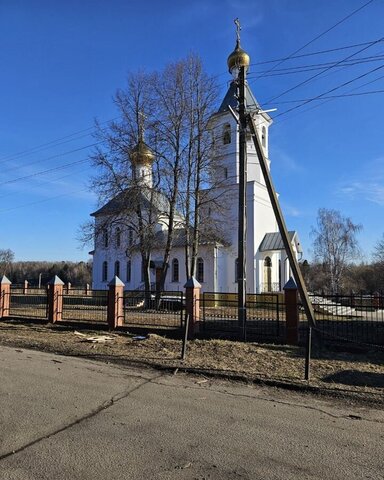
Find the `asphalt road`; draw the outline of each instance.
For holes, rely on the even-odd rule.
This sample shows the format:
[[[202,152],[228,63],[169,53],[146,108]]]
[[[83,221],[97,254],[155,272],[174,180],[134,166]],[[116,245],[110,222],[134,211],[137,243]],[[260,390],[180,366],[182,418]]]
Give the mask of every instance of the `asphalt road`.
[[[31,351],[0,347],[0,480],[40,480],[199,479],[285,479],[384,479],[384,411],[348,405],[297,394],[180,374],[173,375],[151,370],[136,370],[84,360]]]

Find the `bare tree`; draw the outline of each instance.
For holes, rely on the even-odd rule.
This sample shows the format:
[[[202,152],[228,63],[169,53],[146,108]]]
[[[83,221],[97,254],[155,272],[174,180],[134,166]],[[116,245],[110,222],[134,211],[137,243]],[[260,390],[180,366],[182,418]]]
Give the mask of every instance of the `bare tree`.
[[[202,187],[207,185],[210,160],[211,137],[207,124],[213,112],[217,96],[217,88],[214,81],[204,71],[200,59],[193,54],[185,59],[168,66],[158,77],[155,89],[157,97],[157,135],[158,153],[162,161],[162,178],[166,180],[161,186],[169,201],[169,213],[166,246],[165,244],[161,281],[161,289],[164,284],[176,229],[183,228],[185,239],[185,263],[187,278],[194,274],[198,249],[201,221],[200,212],[201,206],[208,200],[202,193]],[[181,224],[177,223],[178,212],[182,213],[184,217]]]
[[[379,240],[377,242],[374,249],[373,258],[376,263],[379,263],[384,265],[384,234],[383,234],[382,238]]]
[[[134,240],[124,245],[128,258],[136,248],[141,254],[144,287],[148,301],[151,287],[150,282],[150,266],[153,243],[154,230],[160,214],[157,202],[156,182],[143,184],[142,179],[137,177],[132,162],[132,158],[139,145],[144,144],[144,132],[146,125],[150,126],[153,112],[153,92],[152,87],[153,75],[141,72],[129,76],[126,88],[118,90],[114,98],[115,104],[120,114],[120,118],[110,123],[106,128],[96,123],[96,138],[99,143],[92,157],[93,164],[98,170],[91,183],[91,189],[98,194],[100,204],[108,202],[96,215],[95,225],[90,223],[82,228],[82,240],[88,241],[92,238],[97,242],[106,234],[113,240],[116,231],[123,229],[130,230],[134,233]],[[155,159],[153,172],[155,180],[159,178],[157,163]],[[152,130],[148,127],[146,134],[151,140]]]
[[[145,276],[145,290],[149,292],[151,254],[155,245],[156,225],[160,222],[165,224],[163,252],[159,290],[163,290],[176,232],[185,231],[186,241],[186,263],[188,276],[194,273],[199,240],[200,217],[199,212],[201,205],[207,200],[200,194],[202,186],[207,186],[210,137],[207,132],[207,120],[213,112],[213,107],[216,97],[216,85],[204,72],[199,58],[192,56],[167,66],[162,71],[149,74],[141,72],[129,76],[126,88],[117,91],[114,100],[122,118],[104,127],[97,124],[97,138],[100,142],[92,159],[98,171],[92,182],[91,188],[98,193],[100,204],[115,198],[115,211],[101,212],[96,223],[96,237],[102,235],[106,229],[111,235],[118,224],[135,231],[137,240],[134,246],[140,250]],[[145,138],[146,143],[155,155],[153,167],[153,185],[145,185],[135,176],[132,164],[132,153],[136,145]],[[92,225],[82,228],[88,238],[92,237]]]
[[[12,250],[8,249],[0,249],[0,274],[1,276],[9,274],[12,263],[14,260],[14,253]]]
[[[358,224],[354,224],[350,218],[341,216],[343,215],[337,210],[323,208],[318,210],[317,223],[317,227],[312,227],[312,234],[314,237],[313,248],[315,260],[322,264],[328,280],[331,292],[337,292],[341,285],[343,275],[345,270],[349,263],[355,259],[359,252],[359,247],[356,237],[357,233],[361,231],[362,226]]]

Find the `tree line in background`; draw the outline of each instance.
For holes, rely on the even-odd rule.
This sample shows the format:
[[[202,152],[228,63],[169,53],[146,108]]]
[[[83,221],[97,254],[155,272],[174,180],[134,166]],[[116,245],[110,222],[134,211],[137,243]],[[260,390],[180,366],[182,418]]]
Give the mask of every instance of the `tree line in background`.
[[[0,250],[0,277],[4,275],[14,284],[23,284],[26,279],[31,286],[45,286],[56,274],[65,284],[70,283],[74,286],[84,286],[92,283],[92,262],[82,262],[59,261],[55,262],[39,261],[14,261],[14,256],[13,251],[9,250]]]
[[[321,208],[318,212],[316,227],[312,227],[313,245],[313,259],[311,263],[306,260],[301,262],[301,268],[308,290],[314,292],[335,293],[346,292],[364,292],[371,293],[384,290],[384,236],[378,241],[372,254],[372,261],[368,263],[356,263],[361,256],[361,251],[357,239],[357,234],[362,230],[362,226],[354,223],[349,217],[345,217],[337,210]]]
[[[356,263],[356,259],[361,254],[356,237],[362,227],[356,224],[336,210],[320,209],[318,213],[317,224],[312,230],[313,238],[313,259],[310,263],[306,260],[301,262],[301,268],[308,290],[314,292],[334,293],[339,292],[369,292],[384,291],[384,236],[377,242],[370,263]],[[45,285],[54,275],[58,275],[65,283],[69,282],[75,285],[91,284],[92,270],[92,262],[74,262],[14,261],[14,253],[9,249],[0,249],[0,276],[6,275],[13,284],[20,284],[27,280],[33,285]]]

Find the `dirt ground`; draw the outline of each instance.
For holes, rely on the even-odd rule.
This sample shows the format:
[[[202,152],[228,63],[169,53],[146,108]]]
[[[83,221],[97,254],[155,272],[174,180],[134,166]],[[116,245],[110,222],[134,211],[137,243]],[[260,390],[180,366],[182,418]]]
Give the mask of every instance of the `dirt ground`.
[[[103,361],[161,368],[182,369],[192,369],[205,375],[216,374],[269,384],[285,384],[297,387],[310,386],[328,392],[347,393],[369,399],[375,402],[384,403],[384,349],[355,352],[337,351],[337,349],[314,349],[311,361],[311,377],[309,382],[304,380],[304,348],[292,346],[238,342],[222,340],[194,340],[188,342],[186,359],[182,362],[181,357],[182,342],[162,335],[151,334],[141,337],[129,332],[114,333],[88,330],[76,330],[76,327],[33,323],[10,320],[0,321],[0,344],[20,348],[30,348],[67,355],[82,356]]]

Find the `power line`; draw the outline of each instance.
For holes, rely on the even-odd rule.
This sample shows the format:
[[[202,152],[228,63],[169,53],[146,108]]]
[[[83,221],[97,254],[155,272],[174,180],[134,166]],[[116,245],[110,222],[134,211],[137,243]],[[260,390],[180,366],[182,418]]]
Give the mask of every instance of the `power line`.
[[[306,84],[315,78],[321,75],[327,71],[342,63],[342,62],[347,60],[351,58],[365,50],[371,47],[379,42],[384,40],[384,36],[380,39],[375,41],[371,44],[346,57],[342,60],[338,61],[335,65],[330,66],[326,68],[322,71],[314,75],[294,86],[286,90],[280,94],[273,97],[269,99],[266,103],[270,103],[275,100],[288,93]]]
[[[0,181],[0,185],[15,183],[19,181],[24,180],[55,171],[61,170],[77,164],[83,163],[89,160],[87,157],[86,159],[84,159],[69,163],[56,167],[42,171],[33,173],[25,176],[1,182]]]
[[[42,159],[40,159],[30,163],[17,166],[4,170],[0,173],[4,173],[16,170],[30,166],[35,164],[40,163],[57,158],[74,153],[84,150],[97,145],[101,143],[102,142],[94,142],[96,143],[89,144],[85,146],[61,153]]]
[[[347,20],[367,6],[373,2],[375,0],[370,0],[356,10],[355,10],[345,17],[314,38],[298,49],[293,52],[291,54],[284,58],[269,70],[268,73],[273,70],[287,60],[291,58],[299,52],[301,51],[314,42]]]
[[[356,96],[368,95],[372,94],[383,93],[384,89],[380,89],[382,90],[376,90],[364,92],[356,93],[347,93],[338,95],[334,95],[326,96],[320,98],[318,97],[314,97],[306,99],[293,100],[287,101],[283,101],[275,103],[276,104],[298,103],[300,102],[309,103],[310,101],[327,99],[331,99],[347,97]]]
[[[12,160],[16,157],[21,157],[31,153],[36,153],[52,146],[57,146],[77,139],[79,138],[70,138],[76,136],[87,131],[92,130],[89,134],[78,137],[81,138],[91,135],[94,129],[94,125],[93,127],[89,127],[58,138],[38,145],[13,154],[7,155],[0,158],[0,163],[4,163],[6,161]],[[120,117],[115,117],[111,119],[100,123],[102,125],[106,123],[111,122],[119,118]],[[62,140],[67,140],[59,144]]]
[[[0,213],[4,213],[26,207],[50,201],[59,198],[73,194],[82,193],[88,190],[84,189],[81,189],[76,191],[68,192],[54,196],[40,200],[13,207],[5,209],[0,210]]]
[[[380,66],[375,68],[350,80],[339,85],[315,97],[304,102],[281,113],[277,114],[274,118],[277,118],[301,107],[328,94],[341,88],[370,74],[383,68],[384,68],[384,64]]]
[[[341,68],[363,64],[383,60],[384,54],[374,55],[375,56],[362,57],[352,60],[343,60],[340,62],[327,62],[315,64],[310,64],[290,67],[282,69],[274,70],[276,71],[267,75],[268,77],[299,73],[304,73],[310,71],[321,69],[325,67],[332,66],[340,66]],[[253,75],[248,75],[248,78],[253,78],[257,81],[257,75],[264,73],[262,70],[261,72],[257,72]]]
[[[302,111],[285,118],[276,120],[278,124],[285,121],[290,118],[294,117],[298,115],[301,115],[307,112],[320,107],[327,103],[328,103],[334,100],[333,98],[325,100],[319,104],[315,105],[313,105],[310,107]],[[384,74],[368,82],[363,83],[363,84],[348,90],[347,91],[346,93],[350,93],[373,83],[383,78],[384,78]]]
[[[367,45],[373,43],[373,41],[368,41],[370,42],[366,42],[355,44],[329,49],[312,52],[305,54],[290,56],[289,59],[294,59],[314,56],[327,53],[331,53],[337,51],[354,48]],[[255,66],[267,64],[274,63],[284,60],[284,61],[288,59],[288,57],[284,57],[276,59],[252,63],[251,62],[250,66]],[[249,77],[249,75],[246,76]]]

